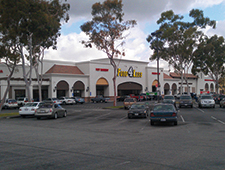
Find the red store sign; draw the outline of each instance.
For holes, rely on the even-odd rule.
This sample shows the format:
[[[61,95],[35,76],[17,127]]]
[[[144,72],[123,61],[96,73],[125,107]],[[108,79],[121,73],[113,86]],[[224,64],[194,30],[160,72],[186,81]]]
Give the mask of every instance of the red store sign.
[[[152,72],[152,75],[157,75],[157,72]],[[160,76],[160,73],[159,74]]]
[[[96,68],[96,71],[108,72],[109,69],[101,68]]]

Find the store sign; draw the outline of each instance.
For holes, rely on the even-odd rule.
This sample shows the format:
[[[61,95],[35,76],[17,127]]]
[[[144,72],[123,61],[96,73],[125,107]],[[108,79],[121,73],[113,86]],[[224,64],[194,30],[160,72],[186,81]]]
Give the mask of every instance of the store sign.
[[[131,77],[135,77],[140,78],[142,77],[142,72],[137,72],[133,69],[132,65],[128,70],[129,71],[122,71],[121,68],[118,68],[117,71],[117,76],[120,77],[129,77],[127,76]]]

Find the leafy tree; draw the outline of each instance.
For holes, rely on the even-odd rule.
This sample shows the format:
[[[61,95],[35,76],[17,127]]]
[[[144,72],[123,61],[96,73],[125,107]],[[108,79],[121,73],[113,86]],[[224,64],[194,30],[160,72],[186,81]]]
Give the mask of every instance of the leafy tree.
[[[157,52],[156,47],[158,50],[158,56],[168,62],[174,69],[177,73],[181,75],[181,94],[183,91],[183,80],[184,78],[187,85],[187,89],[189,89],[188,84],[188,80],[186,74],[190,68],[193,64],[193,53],[197,46],[199,40],[203,35],[201,29],[205,28],[207,25],[215,28],[216,23],[208,18],[205,18],[202,11],[196,9],[190,10],[189,16],[193,18],[193,22],[186,22],[182,21],[184,17],[179,15],[174,14],[172,10],[161,13],[161,18],[156,23],[160,25],[160,29],[155,31],[157,32],[161,31],[162,33],[158,35],[158,42],[155,40],[153,35],[148,35],[147,40],[150,44],[150,48],[154,50],[154,54],[150,58],[151,61],[157,59]]]
[[[38,65],[38,63],[33,62],[38,60],[36,58],[38,53],[41,49],[45,49],[52,46],[56,50],[57,39],[60,35],[61,20],[63,19],[67,22],[69,18],[67,12],[70,6],[66,3],[61,4],[61,1],[57,0],[9,0],[0,0],[0,30],[3,38],[8,41],[13,42],[18,53],[19,53],[22,60],[23,71],[23,75],[27,90],[28,94],[28,98],[30,101],[30,87],[32,80],[32,70],[35,64]],[[26,70],[26,65],[29,65],[29,71]],[[41,91],[40,88],[41,86],[39,82],[39,96]]]
[[[215,35],[211,37],[206,36],[201,39],[199,44],[195,52],[194,53],[194,65],[192,68],[192,72],[194,73],[202,71],[205,75],[209,75],[210,78],[213,79],[216,84],[216,91],[218,94],[219,86],[219,79],[225,75],[225,69],[224,65],[225,61],[225,41],[223,37],[222,36],[218,37],[219,36]]]
[[[135,25],[136,25],[136,21],[135,20],[123,21],[123,18],[124,14],[122,11],[122,0],[107,0],[102,3],[95,3],[92,7],[92,17],[93,15],[92,21],[87,22],[82,25],[81,26],[81,30],[86,33],[89,37],[89,41],[83,41],[82,43],[87,47],[92,47],[92,43],[96,46],[98,50],[102,50],[107,55],[114,70],[114,75],[112,79],[113,80],[114,94],[114,106],[116,106],[116,77],[117,65],[115,61],[114,62],[114,58],[122,55],[123,56],[125,55],[124,50],[121,50],[118,48],[123,46],[125,37],[124,34],[125,31],[128,30]]]
[[[3,64],[5,64],[6,65],[8,69],[10,74],[8,75],[7,80],[7,87],[3,97],[0,103],[0,112],[2,109],[2,107],[5,101],[5,100],[10,88],[10,81],[12,76],[15,71],[15,69],[17,65],[20,60],[20,56],[15,49],[13,45],[8,42],[5,42],[5,44],[3,39],[1,39],[1,41],[4,45],[5,46],[1,45],[0,48],[0,58],[4,60]]]

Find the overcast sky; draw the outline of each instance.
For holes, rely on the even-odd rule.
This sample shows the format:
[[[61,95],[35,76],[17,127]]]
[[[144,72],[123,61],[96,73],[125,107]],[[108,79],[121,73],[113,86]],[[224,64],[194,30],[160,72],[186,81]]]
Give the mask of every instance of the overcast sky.
[[[161,13],[169,10],[173,10],[177,14],[184,15],[187,19],[189,11],[194,8],[203,10],[205,16],[217,21],[217,27],[215,30],[207,29],[206,32],[209,36],[216,34],[220,36],[225,36],[225,0],[123,0],[123,11],[125,15],[124,20],[137,20],[137,25],[129,31],[129,35],[125,41],[126,42],[125,47],[126,56],[122,58],[125,59],[141,61],[149,61],[149,58],[152,53],[146,40],[147,36],[159,28],[156,22],[160,17]],[[91,8],[94,3],[99,2],[103,2],[103,0],[66,0],[71,6],[69,13],[70,19],[68,23],[63,23],[61,31],[61,35],[59,39],[58,38],[57,50],[48,49],[45,53],[45,59],[63,60],[76,62],[102,58],[107,58],[106,54],[93,48],[84,48],[80,42],[87,38],[83,32],[81,32],[80,27],[83,23],[91,20]],[[166,67],[168,66],[166,62],[160,61],[160,67]],[[148,64],[151,66],[156,66],[156,62],[152,62]]]

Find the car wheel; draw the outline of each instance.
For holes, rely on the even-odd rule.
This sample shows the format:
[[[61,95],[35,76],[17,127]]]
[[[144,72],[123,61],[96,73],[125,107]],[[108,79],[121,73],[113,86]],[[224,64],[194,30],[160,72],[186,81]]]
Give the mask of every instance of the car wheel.
[[[220,109],[222,107],[220,104]]]
[[[56,112],[54,115],[54,119],[57,119],[58,118],[58,114]]]
[[[175,126],[178,124],[176,120],[174,123]]]
[[[132,117],[128,115],[128,119],[131,119]]]
[[[66,117],[67,116],[67,112],[65,111],[63,115],[63,117]]]
[[[215,108],[215,105],[212,107]]]
[[[193,105],[191,105],[191,108],[193,108]]]
[[[179,105],[179,108],[181,108],[181,105]]]
[[[154,122],[152,121],[150,121],[150,125],[153,126],[154,124]]]

